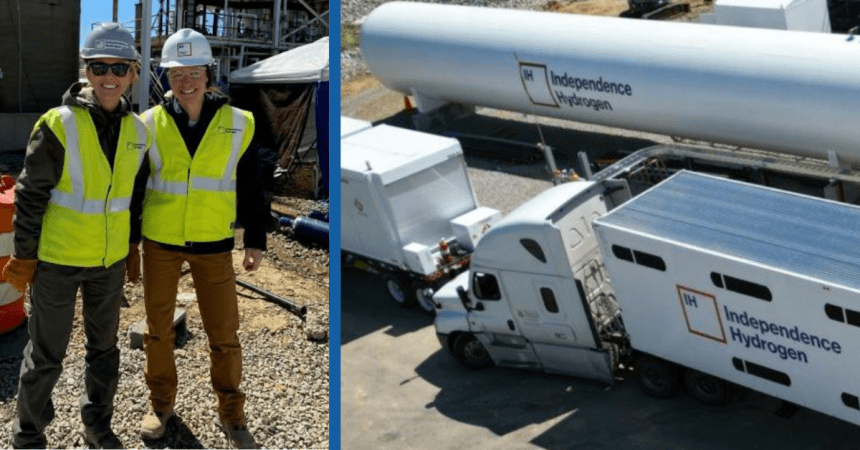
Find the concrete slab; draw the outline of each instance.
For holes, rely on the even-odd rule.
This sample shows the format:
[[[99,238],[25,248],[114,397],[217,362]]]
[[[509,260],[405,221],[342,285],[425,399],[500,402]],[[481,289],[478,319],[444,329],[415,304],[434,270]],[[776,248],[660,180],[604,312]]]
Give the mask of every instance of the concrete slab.
[[[129,330],[129,347],[132,349],[143,349],[143,335],[146,330],[146,319],[141,319],[141,320],[132,325]],[[186,310],[183,308],[175,308],[173,325],[177,341],[180,341],[180,337],[186,328],[185,322],[186,314]]]

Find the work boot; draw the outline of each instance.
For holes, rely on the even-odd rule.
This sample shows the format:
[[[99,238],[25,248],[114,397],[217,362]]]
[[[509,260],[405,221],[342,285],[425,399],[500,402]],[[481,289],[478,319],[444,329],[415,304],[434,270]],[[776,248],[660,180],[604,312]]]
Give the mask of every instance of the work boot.
[[[239,449],[256,449],[257,445],[253,437],[249,431],[244,420],[237,424],[228,427],[220,418],[215,418],[215,424],[226,434],[230,448]]]
[[[105,431],[96,431],[84,428],[84,438],[90,449],[124,449],[124,446],[115,433],[109,429]]]
[[[140,434],[141,438],[148,439],[160,439],[165,433],[168,422],[174,415],[173,409],[166,412],[150,410],[143,419],[141,425]]]

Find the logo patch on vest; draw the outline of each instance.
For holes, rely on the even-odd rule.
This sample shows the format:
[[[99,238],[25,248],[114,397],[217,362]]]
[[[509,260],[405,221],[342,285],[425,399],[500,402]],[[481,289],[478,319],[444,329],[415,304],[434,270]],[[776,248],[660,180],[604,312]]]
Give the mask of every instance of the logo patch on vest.
[[[220,133],[229,134],[234,134],[242,132],[242,129],[238,128],[228,128],[221,126],[219,126],[216,130]]]
[[[134,142],[127,142],[127,149],[130,150],[138,150],[143,149],[147,146],[145,144],[141,144]]]

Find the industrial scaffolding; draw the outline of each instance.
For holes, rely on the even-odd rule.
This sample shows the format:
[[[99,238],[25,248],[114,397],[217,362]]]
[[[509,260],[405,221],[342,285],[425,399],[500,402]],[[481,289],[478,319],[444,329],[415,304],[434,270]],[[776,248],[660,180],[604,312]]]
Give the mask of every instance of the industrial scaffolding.
[[[214,70],[214,82],[225,87],[229,73],[290,49],[312,42],[329,35],[329,0],[142,0],[136,4],[134,23],[125,24],[127,28],[133,30],[142,59],[141,82],[135,95],[135,101],[141,111],[160,100],[166,87],[164,76],[158,68],[162,47],[167,38],[178,29],[191,28],[205,35],[210,43],[215,61]]]

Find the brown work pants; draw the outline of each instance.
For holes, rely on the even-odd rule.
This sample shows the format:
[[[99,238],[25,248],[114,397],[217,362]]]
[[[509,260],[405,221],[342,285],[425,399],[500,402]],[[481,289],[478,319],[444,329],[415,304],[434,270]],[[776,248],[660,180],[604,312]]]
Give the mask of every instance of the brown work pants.
[[[172,325],[181,269],[183,262],[189,263],[197,297],[197,302],[204,329],[208,337],[211,363],[210,376],[218,401],[217,408],[221,419],[229,426],[243,421],[245,396],[239,389],[242,365],[240,344],[237,333],[239,326],[238,306],[231,252],[199,255],[166,250],[154,242],[144,239],[143,248],[143,267],[145,302],[148,329],[144,336],[144,346],[146,355],[145,378],[149,388],[152,407],[155,411],[168,411],[174,407],[178,382],[174,354],[175,333]]]

